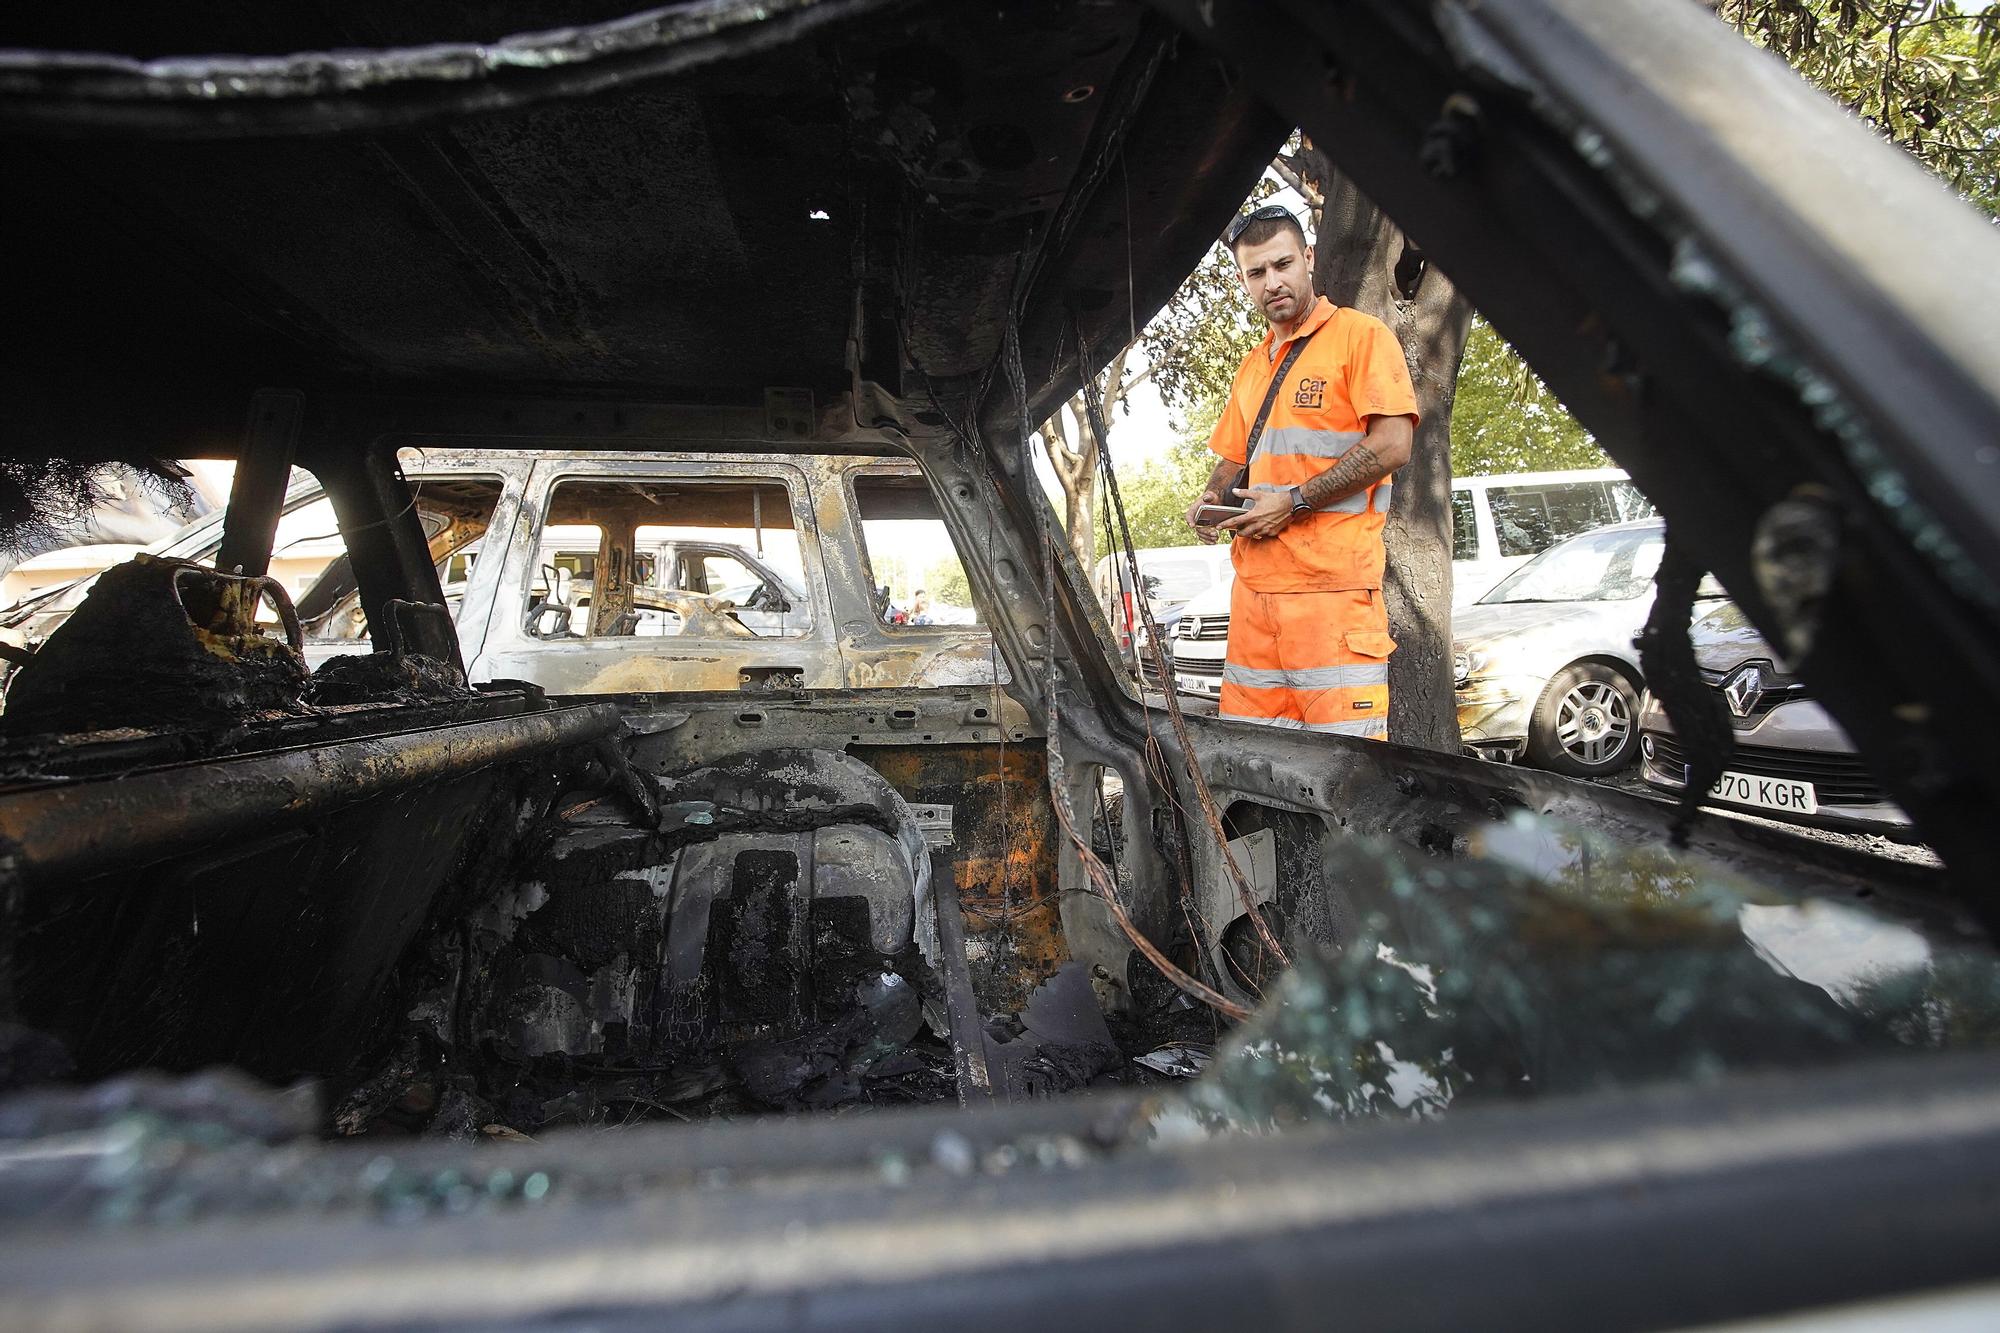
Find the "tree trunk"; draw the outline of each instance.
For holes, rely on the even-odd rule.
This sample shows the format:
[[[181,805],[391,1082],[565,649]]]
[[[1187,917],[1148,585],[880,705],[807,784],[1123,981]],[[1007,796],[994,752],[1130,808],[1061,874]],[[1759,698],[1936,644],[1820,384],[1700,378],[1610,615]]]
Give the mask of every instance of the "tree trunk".
[[[1460,749],[1451,663],[1451,593],[1450,419],[1452,399],[1470,325],[1471,307],[1445,276],[1422,260],[1421,252],[1316,149],[1307,144],[1294,161],[1323,204],[1315,231],[1315,284],[1322,296],[1381,318],[1398,337],[1410,368],[1421,415],[1412,458],[1396,475],[1385,539],[1388,563],[1385,592],[1392,633],[1398,646],[1390,661],[1390,738],[1396,742],[1453,753]]]
[[[1095,524],[1100,444],[1089,425],[1089,414],[1085,395],[1080,391],[1042,426],[1042,440],[1065,497],[1065,530],[1069,546],[1087,576],[1095,565]],[[1129,345],[1117,354],[1103,372],[1100,388],[1106,418],[1144,375],[1127,380],[1126,369],[1131,349]]]
[[[1090,576],[1095,562],[1095,526],[1098,479],[1097,463],[1099,450],[1093,432],[1084,424],[1088,418],[1087,408],[1080,397],[1069,407],[1074,420],[1079,423],[1077,436],[1090,442],[1080,451],[1075,471],[1062,476],[1066,505],[1066,534],[1070,547],[1086,577]]]
[[[1094,564],[1094,507],[1097,485],[1098,442],[1088,426],[1087,408],[1080,392],[1041,427],[1045,448],[1064,495],[1064,526],[1066,539],[1082,569],[1088,573]]]

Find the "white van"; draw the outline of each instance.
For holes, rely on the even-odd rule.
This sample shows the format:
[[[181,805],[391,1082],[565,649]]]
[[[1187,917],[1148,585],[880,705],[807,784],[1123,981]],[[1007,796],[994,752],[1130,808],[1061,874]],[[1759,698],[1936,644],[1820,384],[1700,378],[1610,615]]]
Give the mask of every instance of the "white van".
[[[1194,598],[1233,577],[1228,545],[1218,544],[1141,549],[1134,552],[1153,616],[1164,622]],[[1129,573],[1123,553],[1113,553],[1098,560],[1093,577],[1093,590],[1112,627],[1119,650],[1130,658],[1135,633],[1143,626],[1133,604]]]
[[[1453,528],[1453,610],[1462,611],[1498,584],[1512,569],[1558,541],[1591,529],[1656,514],[1654,509],[1621,469],[1607,468],[1454,478],[1452,486]],[[1215,586],[1187,603],[1168,637],[1176,685],[1181,692],[1215,698],[1219,693],[1226,646],[1233,570],[1225,564]]]
[[[1453,606],[1456,611],[1476,601],[1517,566],[1560,540],[1594,528],[1655,515],[1656,511],[1620,469],[1608,468],[1454,478],[1452,485],[1453,527]]]

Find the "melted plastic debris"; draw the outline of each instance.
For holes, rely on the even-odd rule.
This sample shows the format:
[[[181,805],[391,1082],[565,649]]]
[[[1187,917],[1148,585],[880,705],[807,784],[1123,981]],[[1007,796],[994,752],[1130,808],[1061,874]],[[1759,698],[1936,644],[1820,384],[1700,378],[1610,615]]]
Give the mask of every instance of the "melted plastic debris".
[[[923,1027],[922,1005],[916,988],[895,972],[886,970],[862,980],[855,988],[855,1005],[834,1022],[790,1038],[752,1042],[730,1057],[749,1095],[765,1105],[785,1107],[832,1106],[863,1100],[875,1080],[917,1073],[935,1073],[938,1085],[933,1100],[944,1100],[950,1086],[941,1061],[935,1070],[909,1047]]]
[[[470,905],[453,903],[422,935],[401,1009],[406,1023],[386,1061],[349,1074],[330,1125],[341,1136],[474,1138],[500,1128],[533,1135],[557,1125],[619,1126],[658,1116],[676,1120],[951,1099],[956,1089],[951,1051],[924,1012],[943,1008],[942,986],[924,959],[928,851],[906,806],[873,770],[840,754],[779,749],[734,758],[660,782],[660,800],[618,802],[616,764],[601,763],[582,787],[545,793],[521,828],[519,856],[500,864]]]
[[[1192,1078],[1200,1074],[1213,1058],[1213,1051],[1201,1046],[1175,1042],[1135,1058],[1134,1063],[1172,1077]]]
[[[344,654],[322,661],[306,685],[308,702],[324,707],[364,703],[470,699],[474,694],[459,666],[417,653],[377,651],[363,654]]]
[[[96,511],[114,502],[126,485],[135,485],[177,523],[191,520],[205,510],[186,480],[188,474],[177,462],[136,454],[123,460],[85,461],[73,458],[0,458],[0,552],[20,559],[80,542],[108,539],[83,535]]]
[[[140,728],[204,729],[238,724],[265,713],[301,714],[308,668],[295,644],[297,625],[283,588],[271,580],[222,575],[197,563],[143,552],[100,573],[84,598],[10,681],[0,730],[14,736]],[[255,616],[263,599],[276,608],[291,632],[273,635]]]
[[[1364,1117],[1426,1117],[1467,1102],[1583,1092],[1657,1081],[1705,1080],[1748,1069],[1833,1063],[1891,1052],[2000,1045],[2000,963],[1983,945],[1933,937],[1855,904],[1756,891],[1694,858],[1659,846],[1623,846],[1589,832],[1525,813],[1487,829],[1466,861],[1415,861],[1391,845],[1346,839],[1329,876],[1367,896],[1356,938],[1343,950],[1302,957],[1271,1003],[1237,1034],[1183,1104],[1155,1126],[1164,1137],[1202,1127],[1256,1127]]]
[[[1120,1064],[1120,1052],[1097,1001],[1087,968],[1073,960],[1031,993],[1023,1012],[1016,1018],[993,1021],[984,1035],[987,1067],[992,1072],[996,1089],[1005,1089],[1017,1095],[1046,1096],[1078,1089]]]

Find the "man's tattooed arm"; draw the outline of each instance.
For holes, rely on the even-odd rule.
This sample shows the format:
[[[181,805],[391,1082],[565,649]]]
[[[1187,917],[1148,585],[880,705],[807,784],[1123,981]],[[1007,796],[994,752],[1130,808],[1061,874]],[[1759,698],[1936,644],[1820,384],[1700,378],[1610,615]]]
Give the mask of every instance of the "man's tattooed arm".
[[[1372,417],[1370,428],[1364,438],[1353,445],[1336,463],[1301,486],[1301,497],[1316,510],[1362,491],[1384,478],[1408,461],[1413,443],[1414,430],[1411,417]]]
[[[1365,443],[1355,443],[1338,462],[1302,485],[1299,490],[1304,501],[1316,510],[1361,491],[1387,475],[1391,471]]]
[[[1385,477],[1409,460],[1414,440],[1414,420],[1407,416],[1374,416],[1365,436],[1354,444],[1339,461],[1300,487],[1301,497],[1315,510],[1354,494]],[[1251,502],[1252,507],[1240,516],[1224,520],[1217,528],[1256,540],[1275,536],[1293,521],[1291,491],[1267,487],[1259,490],[1238,490],[1234,497]],[[1210,540],[1217,529],[1197,529],[1203,540]],[[1219,484],[1222,473],[1219,468],[1215,484]]]

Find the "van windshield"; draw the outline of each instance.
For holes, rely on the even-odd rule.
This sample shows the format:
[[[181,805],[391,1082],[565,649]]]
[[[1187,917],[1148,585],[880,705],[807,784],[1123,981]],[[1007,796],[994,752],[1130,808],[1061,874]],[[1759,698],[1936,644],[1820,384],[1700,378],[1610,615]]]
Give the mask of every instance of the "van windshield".
[[[1510,557],[1537,554],[1559,541],[1600,526],[1653,516],[1654,508],[1628,480],[1601,480],[1489,487],[1487,493],[1501,556]]]

